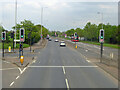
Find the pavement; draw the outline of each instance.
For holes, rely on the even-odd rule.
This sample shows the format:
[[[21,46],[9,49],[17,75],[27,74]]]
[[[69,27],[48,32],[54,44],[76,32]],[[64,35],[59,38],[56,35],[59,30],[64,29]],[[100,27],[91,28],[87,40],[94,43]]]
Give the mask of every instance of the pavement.
[[[52,41],[48,41],[47,45],[42,49],[36,49],[35,52],[37,52],[36,57],[36,59],[30,64],[26,67],[21,70],[19,75],[15,74],[16,78],[12,78],[11,80],[8,79],[12,77],[7,77],[7,80],[5,75],[4,73],[3,82],[8,80],[8,83],[4,83],[3,88],[45,88],[65,88],[63,89],[68,90],[71,88],[79,88],[79,90],[85,90],[82,88],[90,88],[87,90],[91,90],[89,89],[92,88],[95,90],[98,90],[98,88],[102,88],[101,89],[105,88],[108,90],[118,90],[115,88],[118,88],[118,83],[117,79],[116,79],[109,74],[105,72],[105,71],[95,64],[89,61],[89,58],[87,59],[79,52],[67,46],[65,47],[61,47],[59,46],[59,42],[54,42],[54,38]],[[16,71],[17,73],[17,70]],[[12,71],[11,72],[12,74]],[[111,88],[113,89],[110,89]]]

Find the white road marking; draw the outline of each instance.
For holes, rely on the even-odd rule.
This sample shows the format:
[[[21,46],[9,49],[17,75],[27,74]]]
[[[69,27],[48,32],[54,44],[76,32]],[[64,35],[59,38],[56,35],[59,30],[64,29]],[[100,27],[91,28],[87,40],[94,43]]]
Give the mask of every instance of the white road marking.
[[[17,69],[17,67],[15,68],[10,68],[0,69],[1,70],[8,70]]]
[[[63,69],[64,74],[65,74],[65,70],[64,66],[62,67]]]
[[[99,67],[97,66],[27,66],[30,67],[72,67],[70,68],[75,67]]]
[[[21,75],[24,71],[25,73],[25,70],[28,68],[26,66],[22,71],[21,68],[18,68],[20,72]]]
[[[14,84],[14,80],[10,85],[10,87]]]
[[[5,61],[2,62],[9,63],[11,62]]]
[[[88,52],[88,50],[85,51]]]
[[[21,76],[17,76],[16,79],[17,79]]]
[[[20,72],[21,75],[22,71],[21,68],[18,68]]]
[[[35,60],[31,63],[35,63],[37,61]]]
[[[91,61],[87,60],[85,61],[89,62]]]
[[[69,86],[68,81],[69,80],[65,79],[67,87],[68,90],[69,90]]]

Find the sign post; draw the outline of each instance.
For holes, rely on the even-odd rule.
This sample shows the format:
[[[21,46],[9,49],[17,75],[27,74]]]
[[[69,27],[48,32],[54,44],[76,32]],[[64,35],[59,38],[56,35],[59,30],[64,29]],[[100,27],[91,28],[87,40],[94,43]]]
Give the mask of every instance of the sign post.
[[[6,39],[6,32],[3,32],[1,33],[2,35],[1,34],[3,46],[2,49],[2,57],[4,57],[4,42]]]
[[[104,30],[102,29],[100,29],[99,41],[101,45],[100,54],[101,59],[103,54],[103,49],[104,37]],[[100,62],[102,62],[101,60]]]

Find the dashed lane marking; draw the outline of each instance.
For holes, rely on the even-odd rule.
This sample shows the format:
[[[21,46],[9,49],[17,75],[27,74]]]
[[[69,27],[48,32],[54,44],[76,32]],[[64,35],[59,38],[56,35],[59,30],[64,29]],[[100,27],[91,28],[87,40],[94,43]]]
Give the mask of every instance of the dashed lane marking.
[[[65,70],[64,66],[62,67],[63,69],[64,75],[66,73]]]
[[[17,79],[21,76],[17,76],[16,79]]]
[[[14,80],[10,85],[10,87],[14,84]]]
[[[87,60],[85,61],[89,62],[91,61]]]
[[[69,90],[69,86],[68,81],[69,80],[65,79],[67,88]]]

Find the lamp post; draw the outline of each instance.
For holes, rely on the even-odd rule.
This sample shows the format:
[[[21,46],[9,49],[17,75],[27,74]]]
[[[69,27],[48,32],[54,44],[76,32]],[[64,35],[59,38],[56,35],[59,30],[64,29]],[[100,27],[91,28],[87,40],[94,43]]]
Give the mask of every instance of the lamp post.
[[[15,5],[15,48],[16,46],[16,31],[17,19],[17,0],[16,0]]]
[[[41,40],[42,42],[42,38],[43,34],[42,36],[42,31],[43,19],[43,12],[44,8],[48,8],[46,7],[41,7]]]
[[[103,30],[103,12],[99,12],[96,14],[101,14],[101,18],[102,28]]]

